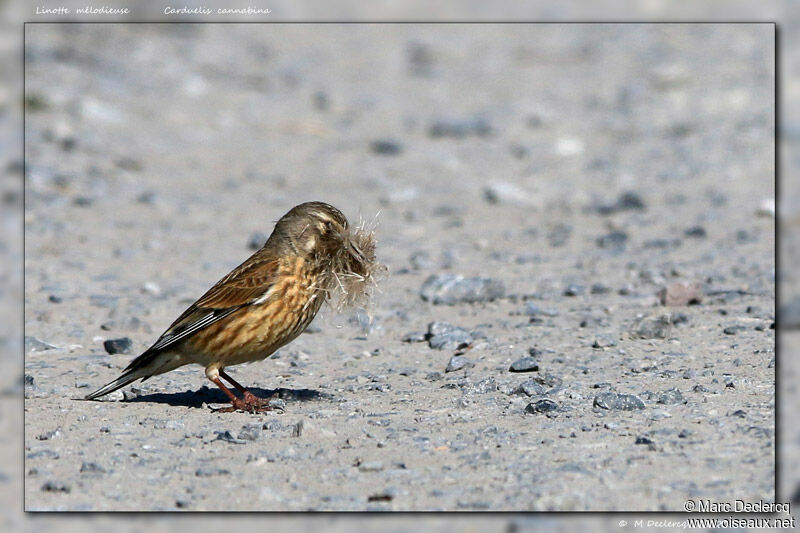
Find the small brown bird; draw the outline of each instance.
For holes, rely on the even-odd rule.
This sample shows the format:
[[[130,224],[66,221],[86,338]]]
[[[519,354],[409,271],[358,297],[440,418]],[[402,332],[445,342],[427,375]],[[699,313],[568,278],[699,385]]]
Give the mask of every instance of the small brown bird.
[[[264,359],[302,333],[316,315],[321,305],[335,292],[340,292],[339,308],[355,304],[367,296],[376,272],[384,268],[375,261],[375,243],[373,233],[360,228],[351,230],[344,215],[333,206],[320,202],[309,202],[294,207],[278,221],[271,235],[262,248],[223,278],[179,316],[151,347],[131,362],[120,377],[88,395],[85,399],[94,399],[114,391],[140,378],[144,380],[191,363],[204,365],[206,376],[230,398],[232,405],[227,411],[240,410],[252,412],[270,410],[268,400],[257,397],[224,372],[225,367]],[[219,379],[224,378],[242,394],[241,400]]]

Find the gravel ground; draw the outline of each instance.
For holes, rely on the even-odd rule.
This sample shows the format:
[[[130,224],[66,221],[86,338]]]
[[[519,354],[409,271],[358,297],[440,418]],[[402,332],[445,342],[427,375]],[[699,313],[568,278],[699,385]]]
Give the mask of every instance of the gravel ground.
[[[771,25],[716,26],[339,25],[223,26],[28,25],[26,29],[25,382],[25,507],[29,510],[680,510],[686,499],[774,501],[775,407],[774,118],[774,31]],[[212,413],[225,397],[206,381],[200,367],[186,367],[129,388],[102,403],[76,400],[114,377],[190,303],[244,258],[289,207],[306,200],[328,200],[353,219],[378,217],[379,255],[390,271],[368,311],[322,315],[308,332],[267,361],[230,370],[256,393],[280,395],[286,410],[262,415]],[[130,339],[130,353],[107,354],[104,340]]]

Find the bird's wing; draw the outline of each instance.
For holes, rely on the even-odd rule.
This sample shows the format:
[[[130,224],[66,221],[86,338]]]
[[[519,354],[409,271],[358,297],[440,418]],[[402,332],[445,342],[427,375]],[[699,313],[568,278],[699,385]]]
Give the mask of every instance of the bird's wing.
[[[179,316],[149,349],[131,363],[131,367],[143,356],[159,352],[184,340],[195,333],[223,319],[244,306],[251,304],[268,294],[276,279],[280,263],[273,257],[261,257],[257,253],[218,282]]]

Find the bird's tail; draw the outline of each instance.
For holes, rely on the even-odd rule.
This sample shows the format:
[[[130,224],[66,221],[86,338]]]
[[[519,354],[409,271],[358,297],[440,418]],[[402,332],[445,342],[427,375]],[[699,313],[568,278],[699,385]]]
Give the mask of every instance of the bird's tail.
[[[89,400],[95,399],[115,391],[141,378],[143,380],[155,375],[161,374],[186,364],[185,360],[176,354],[169,352],[155,352],[147,351],[142,354],[133,360],[118,378],[95,391],[87,395],[84,399]]]
[[[130,370],[125,372],[115,380],[107,384],[95,391],[87,395],[84,399],[89,400],[95,399],[115,391],[131,383],[140,378],[146,378],[153,374],[149,371],[144,369],[139,369],[137,370]]]

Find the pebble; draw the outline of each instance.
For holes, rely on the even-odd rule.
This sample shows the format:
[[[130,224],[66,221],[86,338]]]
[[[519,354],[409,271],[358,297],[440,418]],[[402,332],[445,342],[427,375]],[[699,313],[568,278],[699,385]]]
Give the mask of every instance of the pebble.
[[[596,395],[593,402],[593,405],[600,408],[610,410],[620,410],[627,411],[644,409],[646,404],[637,396],[629,394],[623,394],[612,392],[603,392]]]
[[[577,284],[572,283],[568,285],[563,294],[566,296],[574,297],[583,294],[585,290],[584,286]]]
[[[414,270],[419,270],[431,268],[433,264],[429,254],[424,251],[416,251],[411,254],[409,261],[411,265]]]
[[[218,440],[234,444],[246,444],[247,441],[245,439],[237,438],[232,435],[230,431],[227,430],[223,431],[217,431],[217,437],[213,440]]]
[[[528,404],[525,408],[524,412],[527,414],[546,413],[555,411],[558,409],[558,405],[555,401],[545,398]]]
[[[646,207],[644,202],[638,194],[634,192],[625,192],[618,197],[615,203],[596,207],[596,211],[600,214],[604,215],[608,215],[627,210],[645,210]]]
[[[254,441],[258,440],[261,435],[262,429],[262,425],[256,424],[249,424],[243,426],[239,433],[237,437],[239,440],[248,441]]]
[[[734,325],[723,328],[723,333],[729,335],[735,335],[738,333],[747,329],[745,326],[739,325]]]
[[[520,384],[512,390],[512,394],[523,394],[527,396],[542,396],[545,392],[545,388],[539,383],[533,380],[529,380]]]
[[[466,278],[460,275],[444,274],[436,274],[429,277],[423,284],[420,291],[422,299],[436,304],[453,305],[461,303],[470,303],[492,301],[505,296],[505,287],[502,282],[484,277],[476,277]]]
[[[536,361],[533,357],[522,357],[511,364],[509,368],[509,372],[527,372],[538,371],[539,369],[538,363]]]
[[[550,317],[556,317],[560,314],[558,310],[553,308],[544,308],[540,307],[537,303],[533,302],[526,302],[525,307],[523,312],[527,315],[532,316],[536,316],[540,315]]]
[[[663,315],[643,317],[636,323],[630,333],[633,338],[646,339],[665,339],[671,330],[672,322],[672,316],[668,314]]]
[[[285,410],[286,406],[286,401],[280,398],[271,398],[268,402],[269,407],[275,410]]]
[[[431,348],[441,350],[455,350],[468,345],[473,342],[473,335],[468,331],[460,327],[444,322],[431,322],[428,327],[428,332],[426,337]]]
[[[61,436],[61,429],[52,429],[54,430],[47,431],[36,436],[36,440],[48,440],[56,438]]]
[[[701,226],[694,226],[689,228],[684,231],[684,236],[694,238],[705,238],[707,235],[706,229]]]
[[[658,396],[657,403],[668,405],[672,405],[676,404],[687,403],[680,391],[676,388],[672,388],[663,392]]]
[[[370,145],[371,151],[379,155],[392,156],[401,154],[403,150],[403,145],[398,141],[391,139],[381,139],[372,142]]]
[[[597,238],[596,243],[599,248],[608,248],[618,250],[622,250],[625,248],[628,238],[627,232],[619,231],[614,231]]]
[[[446,137],[459,139],[469,136],[476,136],[483,137],[492,134],[492,128],[489,122],[485,119],[481,117],[473,117],[471,118],[444,118],[436,120],[429,126],[428,131],[429,136],[433,138],[442,138]]]
[[[31,336],[24,336],[24,344],[26,352],[33,352],[44,351],[53,349],[57,349],[57,347]]]
[[[617,345],[617,341],[611,337],[606,335],[597,335],[591,347],[595,348],[600,349],[613,347]]]
[[[473,367],[475,364],[474,362],[463,356],[455,355],[451,357],[445,370],[446,373],[461,370],[461,369]]]
[[[83,462],[80,469],[80,473],[85,474],[101,474],[107,472],[105,468],[94,462]]]
[[[701,303],[703,296],[701,284],[698,282],[675,282],[661,289],[658,295],[662,305],[669,306],[682,306]]]
[[[483,195],[485,200],[490,204],[499,204],[524,207],[535,206],[539,204],[536,198],[527,191],[514,183],[506,182],[498,182],[489,185],[483,189]]]
[[[53,492],[70,493],[71,489],[70,485],[62,482],[52,481],[47,481],[42,485],[41,490],[45,492]]]
[[[123,338],[115,339],[111,339],[104,341],[103,345],[105,349],[108,354],[115,354],[119,353],[126,354],[130,354],[133,346],[132,342],[130,338],[125,337]]]
[[[612,290],[609,286],[599,283],[594,283],[591,287],[591,294],[604,294],[608,293]]]
[[[210,477],[222,475],[229,475],[230,471],[226,469],[222,468],[206,467],[201,467],[196,470],[195,475],[198,477]]]

